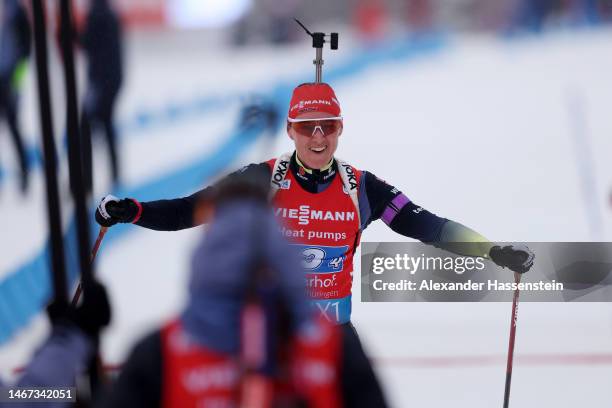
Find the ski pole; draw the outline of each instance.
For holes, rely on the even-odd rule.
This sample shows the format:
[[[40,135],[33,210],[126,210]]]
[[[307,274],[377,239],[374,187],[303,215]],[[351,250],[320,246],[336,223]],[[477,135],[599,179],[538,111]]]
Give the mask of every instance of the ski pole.
[[[513,358],[515,342],[516,330],[518,315],[519,289],[518,287],[514,290],[511,320],[509,343],[507,359],[507,365],[505,386],[504,403],[503,408],[509,408],[509,401],[511,381],[513,365]],[[515,272],[515,283],[520,283],[521,278],[521,274]]]
[[[93,264],[100,246],[105,235],[109,227],[104,227],[100,227],[98,236],[95,242],[91,253],[91,257],[90,262]],[[79,282],[72,300],[72,305],[75,307],[79,300],[82,290],[82,282]]]
[[[49,242],[51,253],[51,279],[53,286],[53,301],[67,305],[65,262],[64,247],[63,243],[61,213],[58,189],[56,148],[54,143],[53,122],[48,67],[48,58],[46,24],[45,19],[44,2],[32,0],[33,32],[36,66],[41,132],[42,144],[44,156],[44,168],[47,211],[47,217],[50,233]]]

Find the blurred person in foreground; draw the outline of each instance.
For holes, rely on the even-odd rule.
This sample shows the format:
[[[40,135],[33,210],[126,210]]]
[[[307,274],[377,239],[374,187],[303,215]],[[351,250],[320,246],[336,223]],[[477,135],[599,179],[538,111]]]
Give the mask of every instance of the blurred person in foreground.
[[[31,51],[31,30],[26,11],[19,0],[3,0],[3,14],[0,24],[0,120],[3,116],[6,119],[15,149],[20,167],[19,180],[19,185],[22,192],[27,191],[29,180],[27,156],[18,122],[18,100],[26,70],[27,60]]]
[[[85,28],[79,40],[87,60],[87,77],[88,83],[82,109],[81,132],[83,143],[83,160],[85,184],[90,192],[93,187],[92,151],[92,135],[99,131],[104,135],[108,148],[110,162],[112,182],[116,185],[120,180],[120,162],[117,136],[113,118],[115,103],[123,81],[123,66],[121,24],[120,19],[108,0],[92,0],[86,16]]]
[[[132,351],[119,376],[99,405],[105,407],[240,407],[385,407],[386,403],[368,360],[347,328],[340,328],[313,313],[306,297],[303,273],[298,256],[278,231],[279,226],[268,203],[268,178],[248,175],[227,179],[219,183],[207,198],[196,206],[194,218],[206,218],[210,225],[192,256],[188,304],[179,316],[139,342]]]
[[[36,352],[18,379],[14,384],[4,386],[29,388],[36,387],[75,387],[77,378],[85,373],[95,350],[101,330],[109,324],[111,319],[111,312],[110,305],[105,287],[96,281],[83,286],[83,296],[81,304],[75,307],[53,301],[46,309],[51,323],[51,332],[49,336]],[[23,407],[61,407],[74,405],[67,402],[19,402],[18,404],[8,403],[4,404],[0,402],[0,407],[18,406]]]

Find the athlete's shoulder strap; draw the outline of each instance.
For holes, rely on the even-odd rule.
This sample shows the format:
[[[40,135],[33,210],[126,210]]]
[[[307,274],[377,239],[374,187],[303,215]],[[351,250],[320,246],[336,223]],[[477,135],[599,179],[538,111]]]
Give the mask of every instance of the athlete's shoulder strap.
[[[361,225],[358,196],[359,186],[359,172],[350,165],[342,160],[336,159],[341,180],[345,190],[350,197],[356,209],[359,225]],[[270,184],[270,200],[272,200],[279,189],[288,172],[292,153],[285,153],[275,160],[272,169]],[[272,163],[273,159],[267,162]]]
[[[273,164],[270,182],[270,190],[269,197],[271,201],[276,194],[287,174],[288,173],[290,161],[292,153],[288,152],[289,153],[285,153],[276,159]],[[272,164],[273,159],[268,162]]]
[[[359,225],[361,226],[360,214],[359,205],[358,195],[359,189],[359,181],[358,174],[359,172],[350,165],[342,160],[336,158],[338,169],[345,192],[347,192],[353,202],[356,209]]]

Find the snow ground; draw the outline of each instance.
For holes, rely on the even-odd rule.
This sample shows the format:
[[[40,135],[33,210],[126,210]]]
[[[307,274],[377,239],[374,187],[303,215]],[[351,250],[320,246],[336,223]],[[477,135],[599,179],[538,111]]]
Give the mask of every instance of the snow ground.
[[[338,156],[393,183],[417,203],[438,214],[465,224],[496,241],[571,241],[612,240],[612,216],[607,197],[612,181],[612,123],[608,109],[612,104],[612,29],[599,30],[559,33],[531,39],[501,40],[488,37],[456,38],[442,51],[412,60],[390,60],[334,83],[346,120]],[[441,407],[445,406],[486,407],[502,405],[510,304],[360,303],[358,281],[354,286],[354,322],[374,361],[393,406]],[[513,407],[610,407],[612,402],[609,386],[612,375],[612,306],[606,303],[538,304],[521,304],[512,389]],[[232,52],[196,41],[150,34],[133,37],[128,45],[128,83],[119,107],[119,117],[125,121],[142,111],[153,111],[203,95],[223,95],[270,88],[277,80],[290,80],[310,74],[311,50],[305,47]],[[184,302],[189,255],[201,230],[168,233],[152,232],[133,227],[129,233],[101,248],[97,271],[112,296],[114,319],[102,342],[104,360],[112,364],[121,362],[136,338],[175,313]],[[236,113],[236,102],[222,109],[123,134],[126,188],[153,179],[213,150],[231,129]],[[1,248],[0,279],[39,250],[45,240],[45,220],[42,179],[38,173],[26,202],[21,202],[9,175],[4,179],[0,201]],[[45,319],[39,315],[18,335],[0,347],[0,373],[4,375],[25,361],[48,329]],[[280,133],[273,145],[262,140],[227,164],[228,170],[290,149],[289,140]],[[382,223],[374,223],[363,235],[365,241],[403,241]],[[24,100],[24,122],[29,135],[35,134],[37,112],[32,106],[34,96],[29,83]],[[95,157],[98,174],[95,197],[106,194],[105,151]],[[352,57],[355,48],[346,45],[336,56],[327,55],[330,69]],[[0,138],[0,152],[12,151],[5,138]],[[2,152],[3,166],[12,168],[11,156]],[[591,161],[580,162],[585,150]]]

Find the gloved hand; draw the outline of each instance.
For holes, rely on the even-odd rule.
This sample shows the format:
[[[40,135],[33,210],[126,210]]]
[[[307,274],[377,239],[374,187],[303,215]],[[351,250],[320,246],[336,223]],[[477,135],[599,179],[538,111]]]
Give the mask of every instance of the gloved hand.
[[[111,320],[111,309],[107,293],[105,287],[100,283],[95,280],[88,284],[83,284],[82,290],[83,292],[83,301],[76,309],[76,324],[86,333],[91,336],[97,336],[102,328],[107,327]]]
[[[72,324],[78,327],[87,335],[96,340],[100,330],[108,325],[111,319],[111,309],[105,287],[100,283],[95,281],[88,284],[84,284],[82,288],[83,292],[81,304],[76,307],[61,303],[53,302],[47,307],[47,313],[52,324],[56,325],[61,324]]]
[[[502,247],[498,245],[494,246],[490,249],[489,256],[492,261],[498,265],[505,268],[506,267],[513,271],[521,274],[526,272],[533,266],[535,255],[526,245],[520,244],[516,244],[514,245],[508,245]]]
[[[95,217],[97,223],[104,227],[109,227],[118,223],[131,223],[137,221],[141,212],[141,205],[135,200],[130,198],[120,199],[111,195],[106,195],[101,201],[96,210]]]

